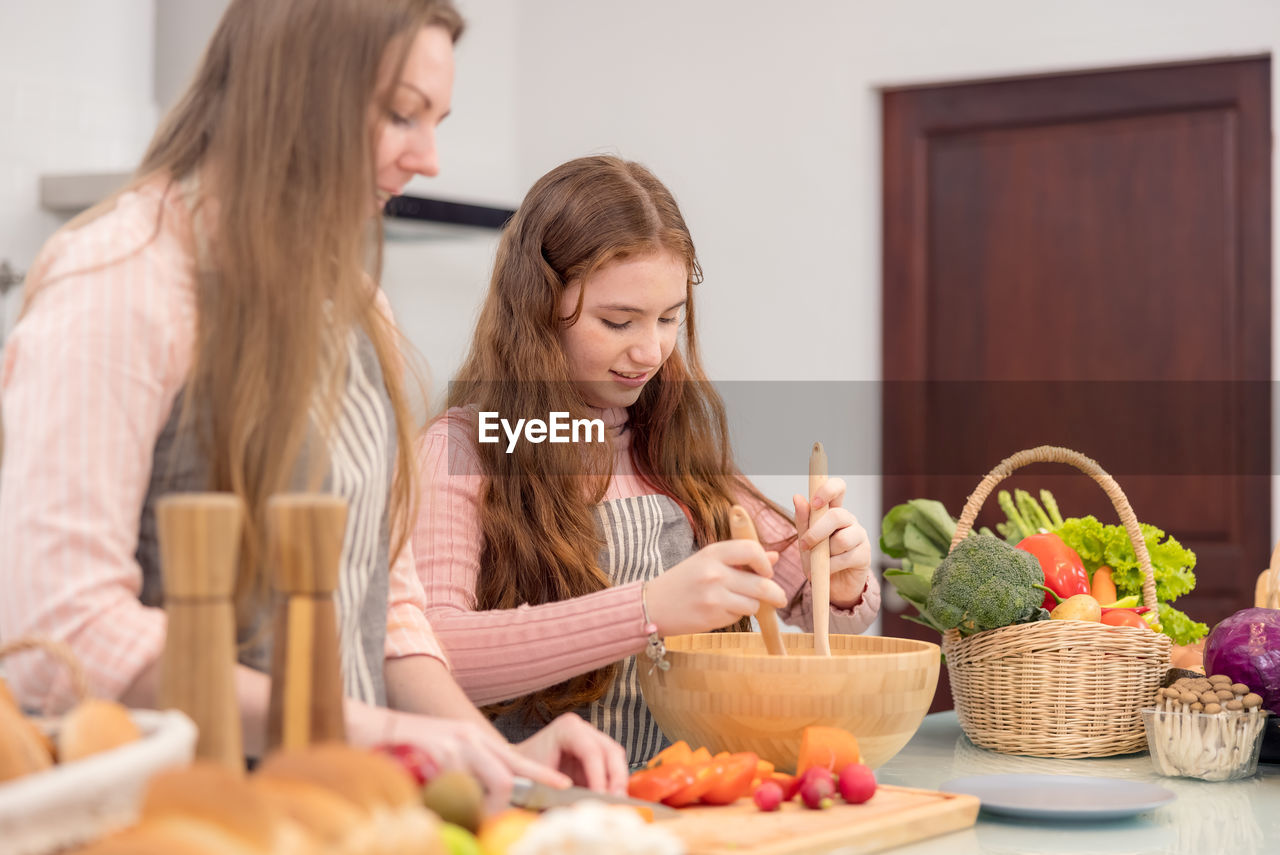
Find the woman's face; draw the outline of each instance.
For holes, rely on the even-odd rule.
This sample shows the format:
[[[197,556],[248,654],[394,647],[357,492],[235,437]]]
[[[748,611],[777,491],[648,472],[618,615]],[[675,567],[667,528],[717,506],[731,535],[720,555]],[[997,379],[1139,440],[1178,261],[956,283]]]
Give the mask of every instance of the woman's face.
[[[561,318],[572,317],[580,291],[584,292],[582,312],[576,323],[560,331],[560,339],[572,380],[589,405],[600,408],[627,407],[636,401],[645,385],[668,358],[675,347],[687,297],[687,270],[683,260],[665,249],[611,263],[582,282],[571,283],[562,296],[559,309]]]
[[[453,44],[449,35],[442,27],[432,26],[421,29],[412,44],[400,77],[392,83],[389,112],[375,117],[377,131],[375,150],[376,182],[376,209],[381,210],[392,196],[400,194],[413,175],[435,177],[439,170],[436,136],[437,125],[449,114],[454,76]]]

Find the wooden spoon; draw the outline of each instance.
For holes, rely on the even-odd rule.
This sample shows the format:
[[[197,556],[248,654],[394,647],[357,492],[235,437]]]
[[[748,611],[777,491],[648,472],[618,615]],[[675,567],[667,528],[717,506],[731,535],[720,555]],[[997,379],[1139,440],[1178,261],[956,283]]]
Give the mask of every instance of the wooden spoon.
[[[785,656],[786,652],[782,639],[775,608],[770,604],[761,602],[756,616],[767,651],[772,655]],[[759,540],[756,530],[750,516],[744,508],[735,504],[730,510],[729,519],[731,536],[735,539]]]
[[[809,563],[812,594],[812,610],[815,652],[819,655],[830,656],[829,633],[830,601],[830,544],[828,539],[814,545],[810,551]],[[816,510],[812,509],[813,496],[828,478],[828,460],[821,442],[815,442],[810,456],[808,488],[811,507],[809,521],[810,530],[820,520],[827,510],[825,506]]]

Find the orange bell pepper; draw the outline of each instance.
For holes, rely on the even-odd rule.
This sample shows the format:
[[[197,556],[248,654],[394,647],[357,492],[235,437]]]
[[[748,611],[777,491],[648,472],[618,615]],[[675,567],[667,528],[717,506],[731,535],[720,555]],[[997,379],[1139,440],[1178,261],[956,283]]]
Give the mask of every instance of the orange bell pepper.
[[[720,761],[716,781],[701,797],[702,803],[710,805],[725,805],[730,804],[751,793],[751,786],[758,767],[758,757],[754,753],[745,752],[731,755],[727,759]]]
[[[840,728],[823,726],[808,726],[803,731],[796,772],[797,776],[802,775],[811,766],[819,766],[834,772],[848,764],[860,762],[860,753],[856,738],[849,732]]]
[[[685,807],[699,802],[705,793],[709,791],[716,783],[722,767],[718,761],[708,760],[690,768],[693,780],[679,790],[664,797],[661,801],[671,807]]]
[[[689,745],[684,740],[680,740],[660,751],[648,761],[647,768],[653,768],[664,764],[689,765],[694,764],[693,752]]]
[[[630,776],[628,783],[628,793],[631,797],[647,801],[659,802],[693,784],[695,779],[692,769],[686,765],[671,763],[664,763],[658,766],[637,771]]]

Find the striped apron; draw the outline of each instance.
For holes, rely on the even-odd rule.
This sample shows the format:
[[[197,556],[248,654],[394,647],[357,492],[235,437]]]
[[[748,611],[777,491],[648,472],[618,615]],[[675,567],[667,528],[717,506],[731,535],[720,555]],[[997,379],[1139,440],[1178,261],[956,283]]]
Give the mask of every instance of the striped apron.
[[[696,552],[692,528],[681,509],[670,497],[657,494],[609,500],[596,507],[596,519],[605,543],[599,558],[600,565],[615,586],[651,579]],[[579,715],[616,740],[626,749],[629,764],[634,767],[642,764],[669,742],[653,720],[639,688],[637,668],[651,666],[647,658],[632,655],[621,661],[617,677],[602,698],[576,711]],[[519,742],[541,729],[539,724],[525,721],[522,713],[517,711],[498,716],[493,723],[510,741]]]

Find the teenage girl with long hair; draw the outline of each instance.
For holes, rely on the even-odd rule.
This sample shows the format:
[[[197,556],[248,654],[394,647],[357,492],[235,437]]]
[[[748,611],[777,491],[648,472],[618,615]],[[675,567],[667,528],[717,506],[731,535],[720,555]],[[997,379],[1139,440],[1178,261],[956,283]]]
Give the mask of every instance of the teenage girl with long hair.
[[[730,450],[724,408],[702,368],[695,323],[694,287],[702,278],[693,243],[673,196],[645,167],[612,157],[587,157],[556,167],[533,186],[501,238],[493,276],[466,360],[450,388],[448,413],[431,425],[419,444],[419,464],[424,492],[413,537],[417,568],[427,594],[429,619],[450,652],[456,678],[474,702],[487,705],[500,730],[515,739],[565,711],[575,711],[626,746],[632,765],[647,759],[663,742],[638,690],[635,668],[652,666],[641,653],[651,638],[741,625],[766,601],[791,623],[812,628],[812,598],[807,576],[808,546],[831,537],[831,632],[859,633],[871,623],[880,603],[866,532],[841,504],[846,485],[834,478],[812,498],[829,509],[808,533],[809,501],[795,496],[796,526],[737,470]],[[556,411],[571,419],[602,419],[610,429],[604,443],[480,442],[484,424],[547,417]],[[755,542],[729,540],[728,511],[734,502],[746,506],[771,554]]]
[[[66,641],[86,667],[93,692],[137,706],[153,706],[166,623],[154,523],[155,502],[168,492],[215,490],[237,494],[249,510],[236,598],[243,652],[237,675],[247,752],[260,752],[269,695],[263,519],[268,496],[293,489],[316,488],[342,496],[349,504],[337,601],[349,735],[353,742],[406,741],[421,744],[444,765],[470,768],[502,802],[514,771],[560,785],[570,780],[554,768],[565,764],[590,786],[618,790],[626,785],[621,749],[572,716],[561,719],[520,747],[509,745],[467,700],[448,672],[446,656],[423,614],[424,599],[407,545],[415,476],[408,455],[413,437],[402,377],[398,335],[380,288],[380,207],[415,175],[437,174],[436,127],[450,110],[454,44],[464,24],[449,0],[234,0],[228,8],[184,97],[163,121],[130,186],[54,235],[34,264],[24,312],[5,351],[2,379],[5,455],[0,473],[0,637],[42,636]],[[48,710],[68,701],[68,682],[50,659],[31,653],[6,663],[8,677],[22,702]]]

